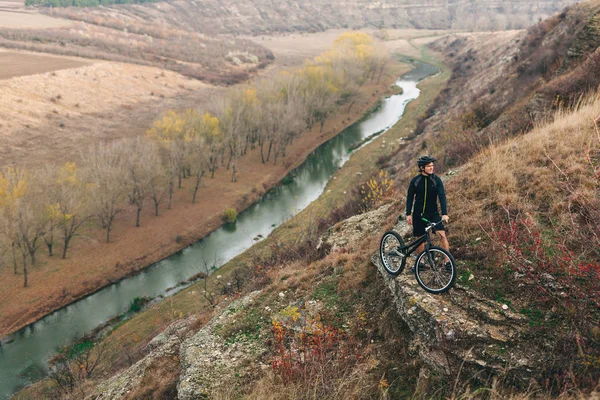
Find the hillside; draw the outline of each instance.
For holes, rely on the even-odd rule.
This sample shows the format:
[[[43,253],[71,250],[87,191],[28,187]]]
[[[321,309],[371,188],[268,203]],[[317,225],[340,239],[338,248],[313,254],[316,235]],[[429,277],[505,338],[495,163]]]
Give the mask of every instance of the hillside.
[[[450,167],[464,162],[473,154],[490,143],[496,143],[528,131],[535,125],[552,119],[555,111],[564,107],[571,108],[588,93],[596,90],[599,83],[599,63],[600,27],[598,23],[600,5],[599,1],[588,1],[567,8],[562,12],[524,31],[505,32],[506,41],[500,46],[492,33],[487,41],[467,35],[450,36],[435,43],[433,47],[444,54],[447,63],[452,66],[453,74],[445,91],[422,117],[415,135],[422,135],[427,142],[435,142],[437,147],[446,150],[440,164]],[[411,164],[408,159],[403,159],[402,164],[409,168]]]
[[[312,32],[335,28],[345,28],[356,29],[368,27],[381,28],[455,29],[479,30],[520,29],[546,18],[570,4],[574,0],[534,1],[517,0],[498,2],[480,2],[472,0],[445,1],[439,0],[420,2],[405,0],[395,0],[383,2],[373,2],[365,0],[351,1],[322,1],[312,0],[300,1],[230,1],[197,0],[193,1],[170,1],[139,5],[113,6],[88,9],[66,9],[56,8],[46,11],[52,15],[104,25],[120,22],[123,28],[144,21],[148,23],[166,25],[189,31],[210,34],[250,34],[257,35],[275,32]]]
[[[588,202],[577,203],[593,214],[588,222],[596,221],[599,215],[600,134],[593,121],[600,104],[597,96],[575,111],[558,115],[555,121],[483,152],[458,171],[444,177],[459,227],[469,224],[464,216],[494,223],[484,231],[470,226],[472,238],[462,230],[451,235],[462,247],[452,249],[459,262],[459,281],[448,294],[439,296],[425,294],[408,271],[394,279],[379,268],[376,253],[381,232],[391,227],[403,234],[410,230],[404,221],[395,221],[403,202],[394,201],[329,226],[349,208],[334,210],[331,219],[318,221],[318,231],[304,233],[309,241],[286,246],[286,251],[252,255],[242,271],[253,278],[222,299],[222,304],[171,323],[154,340],[133,347],[143,358],[121,368],[118,374],[97,384],[89,398],[109,399],[176,398],[180,399],[211,398],[287,399],[310,398],[402,398],[527,399],[532,398],[597,399],[600,348],[597,328],[600,268],[597,242],[591,241],[585,252],[565,263],[559,242],[552,248],[537,198],[527,197],[526,188],[516,183],[525,175],[541,196],[552,194],[555,217],[565,216],[564,202],[576,191]],[[510,220],[495,219],[496,204],[519,208],[518,223],[534,232],[529,242],[521,230],[516,242],[503,242]],[[202,294],[202,285],[188,290],[183,297]],[[538,229],[544,236],[543,247],[534,248]],[[151,309],[151,315],[163,315],[173,308]],[[557,194],[550,182],[559,180],[565,184]],[[580,156],[582,146],[589,148],[591,160]],[[581,220],[581,227],[598,230]],[[589,179],[579,179],[583,169]],[[316,232],[321,232],[320,240],[313,240]],[[481,170],[491,181],[478,176]],[[355,196],[348,202],[361,202]],[[460,201],[462,193],[468,201]]]
[[[596,0],[577,5],[524,31],[504,32],[493,36],[461,34],[439,40],[433,47],[444,54],[453,71],[448,85],[418,120],[404,120],[367,147],[334,177],[327,190],[340,191],[316,202],[249,252],[235,259],[216,275],[200,277],[200,281],[167,301],[152,305],[126,322],[100,330],[97,338],[86,338],[62,351],[53,361],[53,381],[46,381],[16,398],[70,398],[77,396],[100,399],[290,398],[398,398],[525,399],[532,398],[597,399],[600,379],[600,250],[600,201],[600,105],[598,59],[600,3]],[[380,234],[390,227],[405,235],[410,228],[400,219],[405,199],[394,193],[387,177],[391,175],[397,193],[403,194],[409,177],[415,174],[414,159],[425,152],[437,156],[450,201],[450,247],[458,262],[457,286],[444,296],[424,294],[408,271],[394,280],[378,268],[377,251]],[[368,202],[361,190],[375,167],[383,170],[372,179],[379,202]],[[100,364],[95,371],[88,370],[91,360]],[[354,172],[362,161],[371,167]],[[346,203],[340,206],[330,198],[334,195]]]

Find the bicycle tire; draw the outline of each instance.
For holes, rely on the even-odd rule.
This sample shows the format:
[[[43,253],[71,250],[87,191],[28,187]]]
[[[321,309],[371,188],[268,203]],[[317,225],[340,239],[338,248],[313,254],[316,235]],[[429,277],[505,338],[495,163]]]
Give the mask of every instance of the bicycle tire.
[[[417,257],[415,264],[415,274],[417,281],[421,287],[429,293],[438,294],[445,292],[453,286],[456,279],[456,264],[452,255],[446,250],[440,247],[434,246],[430,246],[429,251],[431,258],[426,256],[428,251],[421,252]],[[450,260],[449,269],[446,265],[446,256]]]
[[[394,231],[387,231],[382,237],[380,242],[379,251],[380,259],[385,270],[392,276],[398,276],[404,269],[406,262],[406,258],[400,249],[405,247],[404,241],[400,235]]]

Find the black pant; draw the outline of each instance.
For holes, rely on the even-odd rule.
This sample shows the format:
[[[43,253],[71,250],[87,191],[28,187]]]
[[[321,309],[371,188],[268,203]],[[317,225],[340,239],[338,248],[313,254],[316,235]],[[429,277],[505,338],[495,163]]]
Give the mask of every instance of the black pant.
[[[436,222],[438,223],[433,230],[433,232],[438,231],[444,231],[446,230],[442,220],[441,216],[437,213],[430,215],[429,214],[425,215],[420,215],[415,213],[413,216],[413,236],[417,237],[425,234],[425,227],[428,225],[420,218],[424,218],[431,222]]]

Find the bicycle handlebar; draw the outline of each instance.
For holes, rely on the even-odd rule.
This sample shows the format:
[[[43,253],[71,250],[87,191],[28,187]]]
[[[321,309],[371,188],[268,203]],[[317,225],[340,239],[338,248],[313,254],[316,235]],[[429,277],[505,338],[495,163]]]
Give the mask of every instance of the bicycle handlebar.
[[[443,220],[438,222],[432,222],[423,217],[421,217],[422,221],[423,221],[429,225],[424,229],[427,231],[431,230],[434,227],[440,223],[444,221]]]

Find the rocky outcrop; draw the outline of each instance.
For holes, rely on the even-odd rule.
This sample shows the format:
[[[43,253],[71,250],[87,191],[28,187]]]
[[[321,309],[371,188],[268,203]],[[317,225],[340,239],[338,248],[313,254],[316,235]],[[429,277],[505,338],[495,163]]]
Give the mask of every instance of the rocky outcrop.
[[[257,340],[247,340],[243,337],[238,338],[233,342],[228,342],[218,334],[219,328],[239,316],[260,292],[253,292],[243,298],[228,303],[224,302],[216,312],[214,317],[194,335],[189,328],[196,323],[197,316],[175,322],[154,338],[146,347],[146,356],[125,370],[98,385],[93,393],[85,398],[91,400],[114,400],[127,398],[128,394],[139,390],[143,384],[143,379],[157,362],[165,357],[180,357],[182,370],[177,388],[179,399],[194,399],[210,397],[212,390],[236,379],[245,379],[253,371],[261,368],[260,363],[253,362],[265,353],[264,343]]]
[[[189,326],[195,322],[197,316],[191,316],[190,318],[173,323],[160,334],[155,337],[146,347],[147,355],[137,362],[125,370],[97,386],[95,391],[85,399],[104,400],[115,400],[124,398],[132,391],[139,388],[146,373],[159,359],[171,356],[177,356],[181,344],[187,334]]]
[[[218,329],[229,320],[244,312],[244,308],[253,302],[253,299],[261,292],[253,292],[243,298],[233,302],[226,307],[223,312],[212,319],[195,335],[181,344],[180,354],[182,370],[178,387],[178,400],[189,400],[210,397],[213,389],[226,385],[236,379],[242,379],[256,366],[256,362],[266,351],[264,342],[256,340],[248,340],[242,336],[232,343],[228,343],[223,337],[218,334]]]
[[[513,372],[513,377],[526,383],[540,370],[547,358],[543,351],[531,345],[528,339],[529,332],[527,318],[523,315],[516,313],[506,305],[488,299],[458,284],[443,295],[433,295],[426,292],[420,287],[410,269],[412,260],[408,262],[404,272],[395,278],[387,274],[380,262],[379,254],[372,256],[372,264],[377,267],[394,298],[394,306],[412,332],[411,349],[418,356],[429,371],[454,378],[458,371],[495,375],[506,372],[508,365]],[[381,224],[391,213],[389,204],[371,212],[353,217],[334,226],[322,242],[332,246],[332,251],[352,248],[360,241],[363,234],[381,234]],[[393,229],[404,236],[410,231],[406,221],[399,221]],[[468,279],[480,279],[471,275]]]

